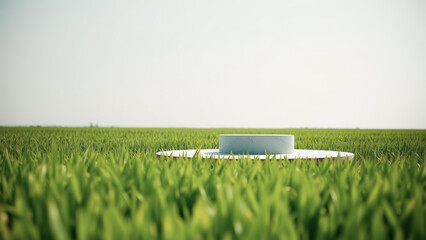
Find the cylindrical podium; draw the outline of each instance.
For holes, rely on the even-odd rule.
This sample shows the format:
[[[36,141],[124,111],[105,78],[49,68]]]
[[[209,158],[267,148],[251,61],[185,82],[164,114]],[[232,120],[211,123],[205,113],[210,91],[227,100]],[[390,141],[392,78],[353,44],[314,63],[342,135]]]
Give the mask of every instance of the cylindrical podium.
[[[351,160],[355,157],[353,153],[339,151],[321,150],[299,149],[294,149],[294,135],[266,134],[225,134],[219,136],[219,149],[199,149],[177,150],[173,150],[157,152],[157,156],[164,156],[176,158],[185,157],[192,158],[196,155],[198,155],[203,159],[207,159],[211,158],[218,159],[237,159],[246,158],[249,154],[251,159],[256,159],[265,160],[271,157],[278,159],[285,159],[289,160],[302,159],[316,159],[317,161],[321,161],[327,158],[344,161],[347,160]]]
[[[225,134],[219,136],[219,154],[228,154],[232,153],[236,155],[241,154],[241,155],[246,154],[254,155],[265,154],[294,154],[294,135],[265,134]]]

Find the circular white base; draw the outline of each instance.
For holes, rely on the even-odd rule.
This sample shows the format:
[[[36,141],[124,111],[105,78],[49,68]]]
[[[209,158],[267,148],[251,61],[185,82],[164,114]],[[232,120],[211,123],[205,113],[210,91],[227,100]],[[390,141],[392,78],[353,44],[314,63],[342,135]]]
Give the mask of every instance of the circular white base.
[[[287,158],[288,160],[299,159],[311,159],[322,160],[326,158],[331,158],[334,160],[339,159],[343,160],[347,159],[352,160],[354,156],[354,153],[334,151],[320,150],[313,150],[295,149],[292,154],[277,154],[276,157],[278,159],[283,159]],[[216,159],[221,158],[230,159],[234,158],[236,159],[240,158],[247,157],[247,155],[241,155],[221,154],[218,149],[201,149],[200,154],[202,158],[212,158]],[[193,149],[191,150],[174,150],[158,152],[155,154],[158,156],[167,156],[175,158],[181,157],[185,157],[192,158],[198,150]],[[250,159],[256,159],[265,160],[267,157],[267,155],[250,155]],[[269,155],[270,159],[275,155]]]

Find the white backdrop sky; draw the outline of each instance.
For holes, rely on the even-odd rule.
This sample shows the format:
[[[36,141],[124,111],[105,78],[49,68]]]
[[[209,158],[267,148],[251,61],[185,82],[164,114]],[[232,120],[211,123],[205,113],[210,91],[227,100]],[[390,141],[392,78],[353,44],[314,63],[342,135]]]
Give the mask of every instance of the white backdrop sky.
[[[378,1],[373,0],[275,1],[202,1],[198,0],[88,1],[24,1],[0,0],[0,125],[42,125],[87,126],[91,122],[101,126],[164,127],[250,127],[273,128],[301,127],[364,128],[426,128],[426,0],[400,0]]]

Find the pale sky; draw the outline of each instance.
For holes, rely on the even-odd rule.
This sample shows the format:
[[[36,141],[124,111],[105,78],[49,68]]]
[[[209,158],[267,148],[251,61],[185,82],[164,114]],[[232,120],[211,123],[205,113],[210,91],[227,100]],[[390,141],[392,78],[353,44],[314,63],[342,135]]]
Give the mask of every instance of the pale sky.
[[[143,127],[230,127],[287,128],[301,127],[344,128],[426,128],[426,0],[401,0],[379,1],[371,0],[295,1],[205,1],[199,0],[89,1],[34,1],[0,0],[0,126],[32,125],[88,126],[91,122],[100,126]]]

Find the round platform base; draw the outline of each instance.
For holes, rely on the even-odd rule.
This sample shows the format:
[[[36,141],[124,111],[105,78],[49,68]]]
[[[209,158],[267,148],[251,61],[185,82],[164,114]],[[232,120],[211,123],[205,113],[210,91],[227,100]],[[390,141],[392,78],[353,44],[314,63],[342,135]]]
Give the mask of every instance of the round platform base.
[[[352,160],[354,156],[354,153],[334,151],[320,150],[311,150],[297,149],[291,154],[277,154],[276,157],[278,159],[283,159],[287,158],[288,160],[301,159],[310,159],[323,160],[327,158],[330,158],[334,160],[340,159],[342,161],[347,159]],[[247,155],[241,155],[221,154],[218,149],[201,149],[200,154],[203,159],[210,158],[218,159],[219,158],[230,159],[234,158],[236,159],[240,158],[247,157]],[[155,154],[158,156],[167,156],[175,158],[184,157],[192,158],[196,154],[197,150],[193,149],[191,150],[174,150],[158,152]],[[265,160],[267,157],[267,155],[250,155],[250,159],[256,159]],[[271,159],[274,155],[269,155]]]

